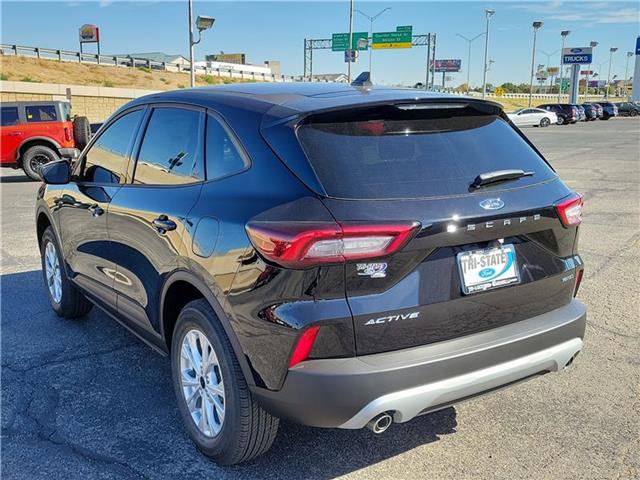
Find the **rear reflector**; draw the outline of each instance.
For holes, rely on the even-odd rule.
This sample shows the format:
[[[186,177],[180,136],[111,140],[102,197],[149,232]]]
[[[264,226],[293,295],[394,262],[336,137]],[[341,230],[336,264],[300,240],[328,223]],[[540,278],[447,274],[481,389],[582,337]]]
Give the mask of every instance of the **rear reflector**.
[[[304,331],[300,337],[292,354],[289,363],[290,368],[307,359],[311,351],[314,342],[320,327],[318,326],[313,326]]]
[[[72,139],[70,128],[65,126],[64,129],[64,136],[66,141],[71,141]]]
[[[579,225],[581,223],[582,219],[583,197],[579,194],[575,193],[566,199],[555,205],[556,210],[564,226],[566,227]]]
[[[246,228],[253,245],[266,259],[285,267],[304,267],[328,263],[338,263],[390,255],[403,247],[418,230],[419,224],[414,222],[399,224],[346,224],[328,223],[318,224],[303,222],[250,222]]]

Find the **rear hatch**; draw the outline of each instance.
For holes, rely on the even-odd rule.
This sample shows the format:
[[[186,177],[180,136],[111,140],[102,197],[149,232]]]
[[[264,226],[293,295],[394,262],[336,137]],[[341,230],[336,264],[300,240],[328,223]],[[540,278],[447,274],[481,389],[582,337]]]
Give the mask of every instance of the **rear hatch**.
[[[294,131],[317,181],[311,183],[339,225],[404,225],[419,222],[415,235],[399,250],[379,258],[345,262],[346,297],[353,316],[357,354],[361,355],[411,347],[458,337],[512,323],[558,308],[571,301],[574,291],[576,269],[581,269],[579,256],[574,255],[577,226],[563,224],[557,206],[576,195],[566,187],[536,149],[508,122],[501,110],[492,104],[463,100],[377,105],[315,113],[295,123]],[[296,162],[286,162],[302,178],[310,176]]]

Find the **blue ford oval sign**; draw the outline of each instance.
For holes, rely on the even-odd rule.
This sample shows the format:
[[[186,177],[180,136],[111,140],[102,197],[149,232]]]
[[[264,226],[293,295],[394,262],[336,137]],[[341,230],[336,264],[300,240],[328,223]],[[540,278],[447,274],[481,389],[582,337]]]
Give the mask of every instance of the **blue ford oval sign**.
[[[494,269],[492,268],[485,268],[478,273],[479,276],[483,278],[488,278],[492,276],[496,273]]]
[[[491,199],[486,199],[480,202],[479,201],[479,205],[484,209],[487,210],[498,210],[504,207],[504,202],[499,198],[493,198]]]
[[[571,48],[570,51],[572,53],[578,54],[576,53],[582,53],[583,49],[581,48]]]

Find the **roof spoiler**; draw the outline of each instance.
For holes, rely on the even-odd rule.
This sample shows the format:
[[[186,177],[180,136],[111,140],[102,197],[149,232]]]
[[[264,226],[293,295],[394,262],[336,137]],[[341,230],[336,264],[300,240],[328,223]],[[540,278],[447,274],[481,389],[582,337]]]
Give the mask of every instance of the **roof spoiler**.
[[[372,86],[370,71],[365,71],[360,74],[359,74],[357,78],[351,82],[351,86],[362,87],[368,86]]]

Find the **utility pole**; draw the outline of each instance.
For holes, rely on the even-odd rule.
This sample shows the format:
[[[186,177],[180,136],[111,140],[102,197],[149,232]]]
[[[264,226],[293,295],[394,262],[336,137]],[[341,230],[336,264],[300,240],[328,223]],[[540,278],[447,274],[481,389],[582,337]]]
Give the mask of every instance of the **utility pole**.
[[[534,34],[533,38],[532,61],[531,67],[530,90],[528,106],[530,109],[532,105],[533,84],[535,61],[536,43],[537,33],[538,29],[543,26],[543,22],[539,21],[534,21],[532,25]]]
[[[467,74],[467,86],[466,93],[469,94],[470,90],[470,82],[471,60],[471,50],[472,42],[485,34],[481,33],[471,38],[467,38],[467,37],[456,32],[456,35],[468,42],[468,51]]]
[[[483,78],[482,98],[486,99],[486,83],[488,68],[489,68],[488,63],[489,33],[490,18],[495,14],[495,11],[491,9],[486,9],[485,12],[486,20],[485,43],[484,67]]]
[[[374,16],[370,16],[358,9],[356,11],[368,19],[370,23],[369,36],[372,42],[373,30],[373,22],[384,13],[392,7],[387,7],[375,15]],[[372,43],[369,45],[369,71],[371,76],[372,66]]]
[[[557,50],[551,53],[548,53],[544,51],[540,50],[538,51],[543,54],[547,59],[547,72],[551,66],[551,62],[550,58],[560,51],[561,50]],[[549,81],[547,89],[547,93],[550,91],[553,83],[553,79],[556,75],[550,75],[549,73]]]
[[[561,101],[563,78],[564,54],[563,56],[565,45],[565,40],[567,36],[572,32],[568,30],[564,31],[561,31],[562,43],[562,47],[560,51],[561,55],[560,68],[559,67],[560,79],[558,95],[558,103],[562,102]]]
[[[351,83],[351,75],[352,77],[351,68],[352,59],[353,51],[352,53],[353,47],[353,31],[352,33],[353,27],[353,0],[350,0],[349,9],[349,22],[348,45],[349,50],[348,53],[348,73],[347,75],[348,79],[348,83]]]
[[[193,11],[192,0],[188,0],[188,11],[189,33],[189,42],[190,70],[190,86],[193,87],[195,86],[195,77],[194,54],[194,49],[193,26]]]
[[[616,47],[611,47],[610,50],[610,55],[608,71],[607,86],[606,84],[605,98],[609,99],[609,91],[611,79],[611,73],[612,61],[613,53],[614,53],[619,49]]]

